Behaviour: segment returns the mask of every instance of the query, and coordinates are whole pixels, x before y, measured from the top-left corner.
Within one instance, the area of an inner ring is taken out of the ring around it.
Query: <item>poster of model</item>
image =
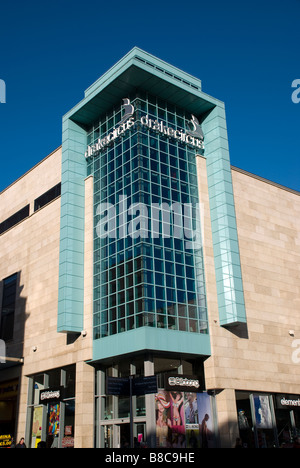
[[[199,419],[198,412],[197,393],[189,392],[185,392],[184,405],[185,418],[186,438],[186,447],[195,449],[200,447]]]
[[[156,431],[157,447],[176,448],[207,448],[213,445],[213,421],[211,407],[211,397],[206,393],[176,392],[161,390],[155,395],[156,405]]]
[[[197,393],[188,392],[186,393],[185,394],[184,404],[185,418],[185,423],[188,424],[197,424],[198,422],[198,412],[197,397]]]
[[[185,429],[183,403],[184,395],[180,392],[170,392],[162,390],[155,396],[156,404],[156,427],[157,447],[185,447]]]
[[[205,392],[197,394],[198,413],[199,419],[199,428],[200,448],[212,448],[214,444],[214,429],[212,409],[211,401],[211,397],[206,393]]]

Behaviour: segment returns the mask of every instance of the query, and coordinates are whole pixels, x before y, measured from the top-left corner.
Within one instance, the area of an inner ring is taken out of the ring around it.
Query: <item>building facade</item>
[[[0,286],[2,362],[0,366],[0,437],[3,445],[9,442],[9,435],[24,436],[27,446],[34,447],[41,441],[56,447],[126,447],[136,437],[137,441],[150,447],[233,447],[238,436],[247,447],[271,447],[290,442],[300,429],[299,341],[300,213],[300,194],[233,167],[230,163],[224,103],[203,93],[201,81],[139,49],[135,48],[85,91],[84,99],[63,117],[62,146],[1,193],[0,243],[1,247]],[[136,389],[131,398],[122,385],[128,383]],[[154,375],[156,386],[150,387]]]

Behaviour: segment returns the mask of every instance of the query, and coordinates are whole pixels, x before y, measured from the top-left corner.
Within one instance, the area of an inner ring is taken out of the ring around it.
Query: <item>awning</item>
[[[23,357],[19,358],[13,357],[7,357],[0,356],[0,372],[9,368],[16,366],[23,365],[24,361],[24,359]]]

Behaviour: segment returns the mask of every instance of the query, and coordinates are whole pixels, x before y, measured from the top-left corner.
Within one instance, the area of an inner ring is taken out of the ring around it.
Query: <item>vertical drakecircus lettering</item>
[[[148,116],[142,116],[141,119],[141,124],[144,126],[148,126]]]
[[[126,130],[129,130],[135,123],[135,122],[133,117],[129,119],[126,123]]]
[[[141,125],[152,131],[157,132],[164,136],[181,142],[191,146],[197,149],[204,150],[204,136],[200,125],[196,117],[192,116],[190,123],[193,127],[193,130],[184,132],[182,129],[175,129],[164,124],[165,121],[153,120],[147,115],[143,115],[140,120]],[[125,109],[125,113],[119,124],[119,126],[110,131],[105,137],[101,139],[99,138],[97,142],[91,145],[89,145],[85,153],[85,157],[88,158],[95,156],[103,149],[107,146],[111,144],[134,126],[136,122],[133,116],[134,106],[130,104],[129,99],[123,99],[124,103],[123,108]]]

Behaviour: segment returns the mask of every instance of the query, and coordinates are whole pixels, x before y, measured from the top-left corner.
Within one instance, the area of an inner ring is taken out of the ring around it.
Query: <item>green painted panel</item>
[[[83,327],[84,274],[84,206],[85,202],[84,193],[84,179],[86,175],[86,163],[84,155],[87,140],[85,131],[71,120],[67,119],[63,123],[62,166],[61,222],[60,231],[60,252],[59,285],[58,315],[57,328],[59,332],[80,332]]]
[[[223,106],[217,106],[204,121],[202,126],[205,134],[205,156],[207,160],[207,173],[211,215],[211,219],[217,288],[220,322],[221,326],[231,326],[241,323],[246,323],[246,317],[238,240],[230,163],[226,130],[225,111]]]
[[[133,330],[94,341],[93,360],[99,360],[109,358],[120,355],[145,350],[158,351],[162,352],[167,351],[182,354],[210,356],[211,354],[209,335],[183,332],[148,327],[144,327],[139,329]]]

